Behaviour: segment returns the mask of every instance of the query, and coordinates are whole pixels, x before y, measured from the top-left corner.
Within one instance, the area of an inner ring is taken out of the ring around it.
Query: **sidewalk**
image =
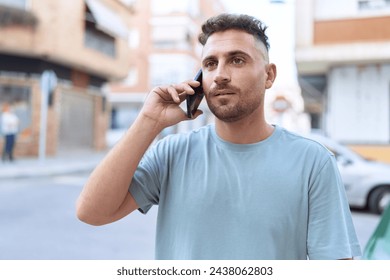
[[[38,177],[60,175],[81,172],[90,172],[103,158],[107,153],[107,151],[99,152],[83,150],[81,151],[65,151],[59,152],[55,157],[48,157],[42,161],[37,158],[17,158],[12,162],[0,162],[0,180],[5,179],[12,179],[34,177]]]

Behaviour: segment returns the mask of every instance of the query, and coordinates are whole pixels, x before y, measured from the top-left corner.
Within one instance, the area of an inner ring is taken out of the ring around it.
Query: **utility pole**
[[[47,115],[49,103],[49,95],[53,94],[53,91],[57,84],[57,76],[53,70],[46,70],[42,73],[40,82],[41,94],[41,108],[40,127],[39,150],[39,162],[42,163],[46,160],[46,149],[47,127]]]

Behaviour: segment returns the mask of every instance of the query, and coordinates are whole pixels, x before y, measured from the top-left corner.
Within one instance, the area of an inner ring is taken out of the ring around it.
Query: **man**
[[[168,136],[148,150],[149,145],[163,129],[188,119],[179,105],[187,96],[194,93],[193,87],[199,86],[199,82],[190,81],[175,85],[161,86],[151,91],[138,117],[121,140],[94,171],[87,182],[78,202],[78,217],[85,222],[96,225],[106,224],[122,218],[136,209],[146,213],[154,203],[159,205],[156,242],[156,259],[335,259],[350,258],[361,253],[353,226],[343,187],[333,156],[323,146],[267,123],[264,116],[264,94],[272,85],[276,76],[276,65],[269,63],[267,38],[262,22],[249,16],[222,14],[207,21],[203,26],[199,40],[203,47],[202,59],[203,87],[208,106],[216,118],[215,123],[189,133]],[[203,113],[198,110],[195,117]]]

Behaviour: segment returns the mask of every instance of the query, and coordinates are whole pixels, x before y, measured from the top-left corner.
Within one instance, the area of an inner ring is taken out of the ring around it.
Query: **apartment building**
[[[45,155],[55,155],[59,149],[86,148],[101,150],[106,147],[105,136],[110,117],[110,110],[102,86],[108,81],[115,81],[126,77],[131,64],[131,52],[128,44],[129,32],[133,10],[131,5],[118,0],[0,0],[0,106],[8,102],[20,119],[20,128],[15,151],[17,156],[37,156],[41,151],[43,140]],[[46,90],[50,95],[46,101],[41,97]],[[47,116],[46,121],[42,121],[43,115]],[[3,143],[0,139],[0,149]],[[43,129],[46,133],[42,134]]]
[[[119,83],[111,83],[109,99],[112,106],[112,129],[119,131],[119,134],[130,125],[137,115],[148,92],[156,85],[177,83],[192,78],[200,67],[199,58],[201,49],[197,41],[200,25],[206,18],[224,11],[224,7],[220,1],[214,0],[168,0],[164,1],[154,0],[134,1],[135,13],[129,38],[129,43],[135,55],[131,68],[126,79]],[[206,121],[204,116],[188,125],[200,125]],[[188,124],[181,124],[167,133],[189,128],[183,126]]]
[[[333,139],[351,145],[355,150],[368,157],[386,161],[390,161],[390,34],[390,0],[296,0],[296,48],[295,53],[300,84],[305,102],[305,109],[311,116],[312,128],[320,129]]]

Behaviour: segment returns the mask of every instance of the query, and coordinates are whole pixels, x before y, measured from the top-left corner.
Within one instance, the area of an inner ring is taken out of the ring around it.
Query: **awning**
[[[85,0],[86,4],[95,18],[97,28],[106,33],[111,35],[115,37],[121,37],[127,39],[128,35],[128,29],[118,14],[111,10],[98,0]]]

